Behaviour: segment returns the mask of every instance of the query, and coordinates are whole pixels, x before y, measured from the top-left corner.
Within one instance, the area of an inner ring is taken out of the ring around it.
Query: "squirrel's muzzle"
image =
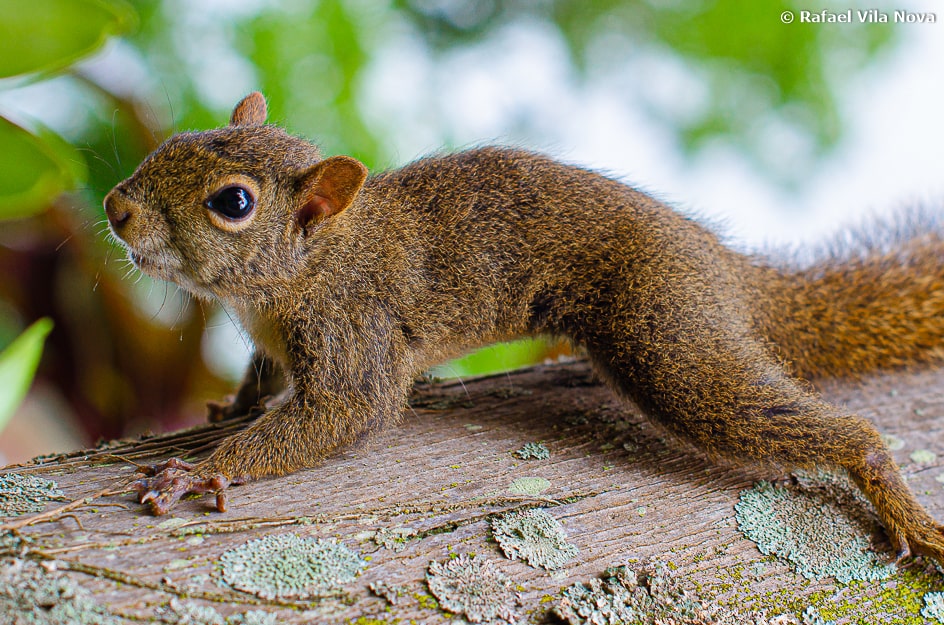
[[[107,194],[104,201],[104,209],[108,220],[111,227],[116,234],[126,225],[130,222],[135,210],[134,203],[123,192],[118,186]]]

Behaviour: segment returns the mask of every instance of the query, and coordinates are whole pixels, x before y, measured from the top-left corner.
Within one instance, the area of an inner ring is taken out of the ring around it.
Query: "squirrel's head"
[[[166,141],[144,160],[131,177],[117,185],[104,199],[105,211],[113,234],[124,244],[134,265],[151,276],[176,282],[197,295],[224,297],[289,277],[303,262],[306,248],[352,204],[366,179],[367,169],[358,161],[345,155],[322,159],[315,146],[265,122],[267,106],[261,93],[253,92],[236,105],[227,127],[203,132],[177,134]]]

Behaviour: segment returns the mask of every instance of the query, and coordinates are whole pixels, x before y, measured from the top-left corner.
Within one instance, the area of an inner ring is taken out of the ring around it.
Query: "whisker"
[[[74,236],[74,234],[70,234],[55,248],[55,252],[59,252],[63,246],[71,240]]]
[[[96,150],[92,148],[90,144],[86,144],[86,147],[77,147],[78,151],[89,152],[95,160],[98,160],[110,169],[116,178],[121,176],[118,169],[116,169],[115,165],[103,158]]]
[[[178,307],[177,315],[171,327],[175,327],[182,317],[182,316],[187,304],[182,297]],[[183,327],[181,327],[181,342],[183,339]],[[178,285],[177,294],[181,294],[181,290]],[[166,287],[168,283],[165,280],[165,297],[166,295]]]
[[[171,125],[172,133],[176,134],[177,132],[176,116],[172,101],[169,95],[169,92],[166,86],[166,84],[161,78],[161,84],[164,91],[165,98],[167,101],[168,105],[171,115],[171,119],[172,123]]]

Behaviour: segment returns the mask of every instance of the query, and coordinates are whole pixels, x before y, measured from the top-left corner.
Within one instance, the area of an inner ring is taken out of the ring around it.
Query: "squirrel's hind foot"
[[[171,458],[163,463],[143,468],[142,471],[146,477],[133,483],[133,487],[138,496],[139,503],[149,505],[151,512],[157,516],[165,514],[172,509],[180,499],[189,494],[198,494],[215,493],[216,497],[215,508],[222,513],[226,508],[226,500],[225,489],[229,486],[245,482],[242,478],[232,479],[220,474],[202,476],[199,465],[188,463],[177,458]]]
[[[872,503],[896,554],[893,561],[898,565],[910,557],[920,555],[929,557],[944,566],[944,529],[919,503],[904,481],[888,450],[883,447],[873,447],[863,454],[861,463],[848,467],[850,476]]]
[[[905,529],[888,529],[889,538],[896,553],[893,562],[899,566],[913,556],[919,555],[929,557],[939,564],[944,566],[944,526],[938,524],[929,518],[911,528]]]

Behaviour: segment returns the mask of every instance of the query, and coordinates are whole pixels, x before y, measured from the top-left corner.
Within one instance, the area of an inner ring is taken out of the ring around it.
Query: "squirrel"
[[[210,404],[211,417],[229,418],[256,410],[263,413],[194,466],[174,458],[151,468],[135,486],[140,503],[163,515],[186,493],[215,493],[221,511],[229,484],[310,468],[372,429],[397,423],[416,375],[431,366],[485,344],[533,335],[565,337],[585,350],[597,373],[620,395],[635,402],[654,422],[712,456],[789,468],[843,468],[872,503],[899,560],[924,554],[944,563],[944,531],[913,496],[877,430],[867,420],[822,400],[805,380],[941,361],[944,339],[944,235],[932,227],[850,258],[830,258],[795,268],[727,248],[711,230],[622,182],[524,150],[488,147],[429,157],[373,176],[352,156],[323,157],[315,145],[267,122],[265,97],[254,91],[237,104],[227,127],[171,136],[106,196],[104,206],[111,230],[141,272],[177,283],[198,297],[217,300],[233,312],[253,340],[255,353],[242,385],[231,404]],[[285,387],[282,402],[261,412],[261,399]]]

